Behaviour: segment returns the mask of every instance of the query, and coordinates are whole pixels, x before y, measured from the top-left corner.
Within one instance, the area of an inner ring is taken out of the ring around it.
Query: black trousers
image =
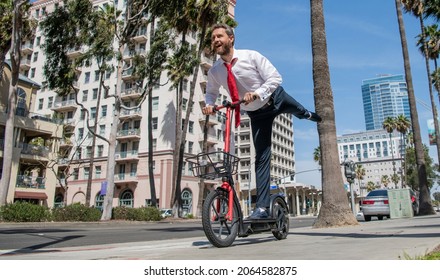
[[[253,141],[256,153],[255,164],[256,184],[257,198],[256,207],[264,207],[269,209],[270,205],[270,185],[271,177],[270,172],[272,133],[272,127],[274,119],[279,115],[283,113],[290,113],[301,119],[309,117],[308,111],[298,102],[291,96],[285,92],[285,91],[280,85],[273,93],[270,98],[272,98],[272,104],[262,109],[254,111],[248,111],[247,113],[250,118]]]

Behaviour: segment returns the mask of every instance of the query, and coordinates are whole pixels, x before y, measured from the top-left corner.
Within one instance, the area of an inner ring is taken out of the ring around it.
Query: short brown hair
[[[211,28],[211,31],[214,31],[216,29],[223,28],[228,36],[233,36],[234,38],[233,45],[235,42],[235,35],[233,30],[232,27],[224,23],[216,23],[218,24],[214,24]]]

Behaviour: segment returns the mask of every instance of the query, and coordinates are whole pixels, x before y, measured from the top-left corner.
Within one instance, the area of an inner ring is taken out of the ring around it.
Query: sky
[[[323,0],[331,83],[334,99],[337,135],[366,131],[362,100],[361,85],[363,80],[376,77],[381,74],[405,74],[395,4],[393,0],[374,0],[364,1],[342,0]],[[252,49],[260,52],[270,60],[282,75],[285,90],[308,109],[314,112],[310,16],[310,0],[237,0],[235,11],[235,18],[238,23],[235,33],[236,41],[234,46],[238,49]],[[425,61],[417,47],[415,37],[421,32],[419,20],[408,14],[403,14],[408,44],[415,95],[418,102],[418,114],[423,143],[428,144],[427,120],[432,118]],[[317,125],[312,122],[294,118],[294,135],[297,181],[321,188],[321,178],[317,163],[313,161],[313,151],[319,144]],[[437,162],[437,153],[434,146],[430,146],[430,156]],[[438,96],[435,91],[435,99],[438,107]],[[301,172],[314,169],[315,171]]]

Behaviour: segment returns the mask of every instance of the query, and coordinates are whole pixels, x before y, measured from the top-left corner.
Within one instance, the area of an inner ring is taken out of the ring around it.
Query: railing
[[[140,136],[140,129],[138,128],[136,129],[131,129],[118,131],[117,136],[118,137],[130,136],[134,135],[136,136]]]
[[[122,181],[133,180],[137,180],[137,174],[133,172],[131,173],[123,173],[115,174],[115,181]]]
[[[19,142],[18,147],[21,148],[21,153],[24,154],[35,155],[39,156],[46,157],[49,155],[49,150],[47,147],[29,144],[27,143],[20,143]]]
[[[73,106],[71,105],[77,106],[76,102],[74,101],[76,100],[68,100],[64,101],[58,101],[54,103],[54,108],[59,108],[67,106]]]
[[[142,108],[137,108],[135,109],[125,109],[121,110],[120,116],[122,117],[129,116],[137,115],[141,115],[142,110],[140,109]]]
[[[23,108],[17,108],[16,110],[16,114],[17,116],[30,118],[36,120],[40,120],[48,122],[57,124],[61,124],[62,121],[59,119],[49,117],[51,116],[39,114],[32,112],[29,111]],[[0,113],[2,113],[6,114],[8,111],[6,106],[2,105],[0,105]]]
[[[121,159],[125,159],[134,158],[138,157],[138,150],[133,150],[129,151],[126,151],[116,152],[115,157],[116,160]]]
[[[17,179],[16,187],[24,188],[28,188],[45,189],[45,182],[46,178],[42,177],[37,177],[21,175],[19,175],[18,174]]]

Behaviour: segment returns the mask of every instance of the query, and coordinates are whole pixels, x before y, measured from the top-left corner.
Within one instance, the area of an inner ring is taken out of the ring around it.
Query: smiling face
[[[233,48],[234,36],[232,35],[228,35],[225,29],[220,27],[213,30],[212,35],[212,49],[219,55],[223,58],[233,53],[231,51]]]

